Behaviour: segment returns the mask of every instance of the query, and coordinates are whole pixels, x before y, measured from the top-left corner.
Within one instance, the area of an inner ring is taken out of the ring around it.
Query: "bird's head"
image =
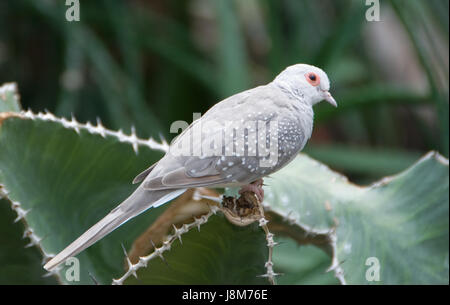
[[[317,67],[305,64],[297,64],[288,67],[284,70],[275,78],[274,83],[287,90],[305,102],[308,103],[312,106],[321,101],[324,100],[326,101],[335,107],[338,107],[336,102],[329,92],[330,87],[330,83],[327,75],[324,71]]]

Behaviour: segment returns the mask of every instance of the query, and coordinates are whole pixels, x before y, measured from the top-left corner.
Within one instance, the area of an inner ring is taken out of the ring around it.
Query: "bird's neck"
[[[299,90],[292,87],[289,82],[287,82],[281,79],[276,79],[270,84],[278,88],[283,92],[290,98],[294,98],[300,101],[301,102],[305,102],[304,99],[304,94]]]
[[[314,114],[312,106],[306,99],[305,95],[299,90],[292,89],[292,86],[286,83],[281,80],[276,80],[270,84],[280,90],[286,97],[286,99],[283,99],[284,106],[287,106],[290,110],[290,112],[305,133],[305,136],[309,139],[312,133],[313,127]]]

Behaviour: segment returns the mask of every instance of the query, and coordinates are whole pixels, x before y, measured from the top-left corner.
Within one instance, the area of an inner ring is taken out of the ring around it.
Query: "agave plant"
[[[433,283],[444,284],[449,282],[449,181],[448,160],[435,152],[428,153],[409,168],[397,175],[385,178],[368,186],[359,186],[351,183],[346,178],[304,154],[300,154],[292,163],[266,180],[266,200],[262,203],[262,214],[244,226],[230,220],[217,189],[192,189],[174,201],[138,216],[77,256],[76,264],[69,263],[46,275],[42,265],[130,194],[133,190],[132,179],[137,173],[162,156],[167,147],[167,143],[138,138],[133,131],[130,135],[106,129],[100,122],[83,124],[74,119],[59,118],[50,113],[35,113],[21,110],[16,84],[5,84],[0,89],[0,224],[0,283],[79,284],[303,284],[408,284]],[[226,190],[226,194],[233,194],[234,190]]]

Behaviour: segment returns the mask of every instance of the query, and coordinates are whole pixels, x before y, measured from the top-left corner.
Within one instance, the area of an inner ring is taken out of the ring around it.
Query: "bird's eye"
[[[305,77],[308,82],[309,83],[313,86],[318,86],[320,83],[320,78],[317,74],[313,72],[310,72],[305,74]]]

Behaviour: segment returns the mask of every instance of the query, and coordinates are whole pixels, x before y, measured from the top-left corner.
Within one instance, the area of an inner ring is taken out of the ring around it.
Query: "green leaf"
[[[266,203],[271,210],[285,216],[293,225],[305,228],[313,234],[326,235],[330,237],[329,249],[333,255],[333,269],[337,272],[343,272],[342,282],[353,284],[444,284],[449,282],[449,181],[448,160],[435,153],[429,153],[413,166],[397,176],[385,178],[379,182],[367,187],[362,187],[349,183],[346,178],[330,170],[325,166],[301,154],[289,165],[266,180]],[[366,273],[370,266],[365,265],[370,257],[376,257],[380,266],[380,280],[371,282],[366,279]]]
[[[104,130],[107,134],[104,139],[100,134],[102,126],[94,127],[61,120],[49,114],[34,115],[29,112],[17,117],[3,118],[0,129],[0,181],[11,199],[20,204],[21,209],[30,211],[24,216],[46,257],[59,252],[131,193],[134,187],[130,183],[134,176],[151,163],[161,157],[161,153],[145,147],[139,147],[139,155],[134,154],[132,145],[118,135],[107,135],[114,132]],[[220,216],[214,216],[198,233],[196,228],[183,236],[183,245],[176,243],[165,255],[170,267],[157,260],[151,261],[148,268],[139,271],[139,283],[151,284],[174,283],[194,283],[267,284],[267,279],[257,276],[264,274],[268,251],[263,231],[255,224],[250,227],[236,227]],[[121,244],[130,249],[131,244],[161,213],[168,205],[152,209],[132,220],[77,256],[80,262],[81,272],[80,281],[73,284],[93,284],[94,280],[102,284],[109,284],[124,273],[124,257]],[[72,284],[65,275],[71,264],[59,272],[62,282]],[[76,125],[79,129],[78,134],[74,129]]]
[[[95,129],[72,121],[72,128],[64,127],[62,123],[49,114],[36,116],[32,119],[28,118],[29,113],[25,113],[22,118],[12,117],[2,120],[0,130],[0,183],[5,187],[11,200],[19,203],[24,210],[30,210],[24,217],[37,237],[42,239],[40,245],[47,255],[56,254],[128,196],[135,187],[130,184],[135,175],[160,158],[162,153],[144,146],[139,146],[139,153],[136,155],[128,137],[108,134],[103,138],[100,134],[102,126]],[[77,256],[80,261],[81,273],[80,284],[93,284],[90,274],[100,283],[110,284],[113,278],[123,273],[123,255],[121,244],[128,245],[166,208],[164,206],[147,212],[130,221],[96,244]],[[68,283],[62,270],[60,274],[64,282]],[[75,126],[79,129],[79,134],[74,130]],[[67,126],[71,123],[65,122]]]
[[[42,266],[42,255],[36,247],[32,246],[28,247],[29,241],[23,238],[24,230],[24,225],[20,222],[14,222],[17,216],[10,206],[11,203],[6,199],[0,199],[0,232],[2,232],[0,235],[0,285],[46,284],[58,284],[55,276],[43,277],[46,273]]]
[[[279,239],[280,244],[274,250],[274,262],[275,272],[282,274],[277,279],[277,284],[300,285],[324,285],[339,284],[339,282],[331,272],[326,272],[331,263],[331,258],[319,248],[310,245],[304,246],[300,246],[291,239],[285,238]]]
[[[42,267],[42,255],[37,247],[24,237],[24,232],[26,229],[26,223],[20,219],[13,209],[16,204],[9,201],[6,192],[0,184],[0,233],[0,264],[1,268],[0,277],[0,285],[27,284],[57,284],[58,282],[55,276],[45,276],[46,272]],[[0,112],[16,112],[20,110],[19,101],[19,97],[17,91],[17,87],[15,83],[9,83],[0,87]]]
[[[239,227],[232,224],[218,213],[218,216],[211,216],[206,224],[202,225],[199,232],[196,227],[182,235],[182,245],[177,239],[173,244],[170,251],[164,253],[164,258],[167,264],[159,258],[151,260],[148,264],[147,268],[138,270],[137,274],[138,278],[130,277],[124,282],[128,284],[268,284],[267,279],[258,276],[267,273],[264,266],[267,259],[268,251],[264,234],[261,228],[255,223],[247,227]]]
[[[336,276],[341,282],[397,284],[448,283],[448,160],[435,153],[430,153],[405,172],[367,187],[360,187],[348,182],[346,178],[331,171],[325,166],[303,155],[296,158],[290,165],[266,180],[270,187],[266,189],[266,207],[270,210],[269,217],[275,233],[284,233],[300,244],[312,244],[320,248],[305,247],[295,248],[291,239],[274,251],[275,270],[286,275],[279,283],[335,283],[331,273],[325,273],[324,267],[331,261]],[[0,180],[1,188],[33,234],[32,238],[46,259],[61,250],[129,195],[134,187],[129,183],[136,174],[161,157],[163,146],[151,140],[145,141],[97,126],[59,119],[50,114],[24,112],[14,114],[3,113],[0,117]],[[264,235],[256,224],[244,228],[232,226],[221,216],[212,216],[199,233],[194,229],[183,236],[183,246],[176,240],[173,249],[165,254],[169,267],[160,260],[151,260],[147,269],[138,270],[139,280],[128,278],[127,283],[266,283],[266,279],[256,276],[263,274],[268,252]],[[87,284],[96,281],[107,284],[124,274],[124,258],[121,243],[127,248],[165,210],[166,206],[149,211],[134,219],[79,255],[81,271],[80,283]],[[13,259],[28,255],[20,246],[22,241],[12,241],[2,234],[3,245],[14,244],[15,249],[0,252],[2,270],[9,268]],[[367,259],[374,257],[379,261],[381,274],[379,282],[367,282]],[[5,230],[13,236],[19,234],[21,228],[10,224],[11,214],[3,213]],[[2,109],[10,110],[16,104],[16,95],[10,90],[0,105],[10,104]],[[42,270],[35,253],[29,268],[39,276]],[[38,276],[20,280],[22,274],[17,270],[17,283],[40,281]],[[62,282],[70,283],[64,269],[58,272]],[[29,260],[23,259],[25,266]]]

